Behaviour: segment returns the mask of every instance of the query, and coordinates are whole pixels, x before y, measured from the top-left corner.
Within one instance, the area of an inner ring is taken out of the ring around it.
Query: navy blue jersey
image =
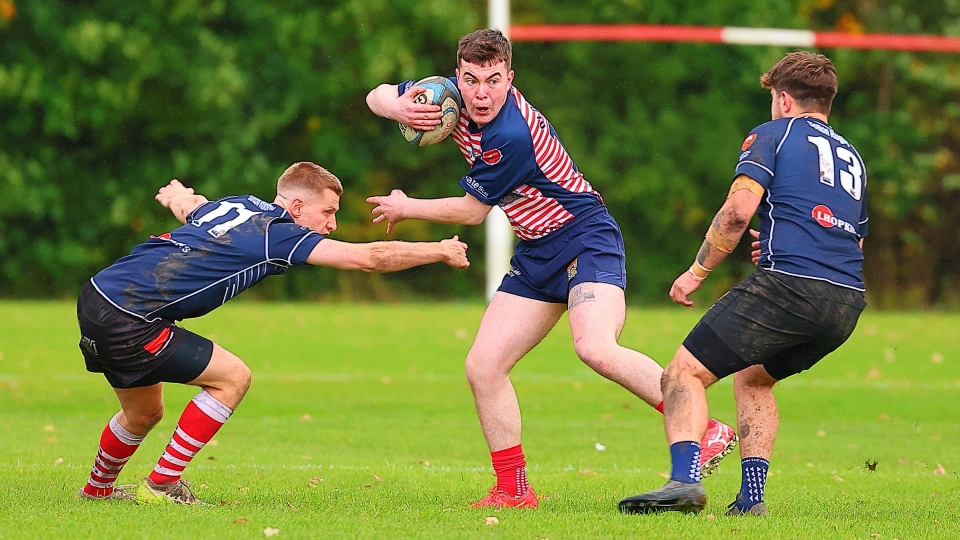
[[[172,232],[150,238],[94,277],[92,281],[99,292],[119,309],[149,321],[160,319],[180,320],[204,315],[270,275],[284,273],[291,264],[305,264],[307,257],[323,236],[308,228],[297,225],[284,209],[250,195],[228,197],[203,204],[186,216],[186,223]]]
[[[838,285],[863,291],[862,267],[863,255],[858,240],[867,236],[867,175],[862,159],[852,145],[824,122],[810,117],[791,117],[768,122],[754,129],[744,142],[735,175],[745,174],[766,188],[757,211],[760,221],[760,254],[759,266],[767,270],[808,278],[822,280]]]
[[[602,199],[577,168],[551,125],[541,113],[528,103],[514,86],[508,90],[505,104],[493,121],[481,128],[471,121],[464,107],[452,136],[472,170],[458,182],[465,191],[487,205],[499,205],[505,212],[516,234],[523,240],[533,240],[549,234],[588,210],[602,205]],[[399,93],[403,94],[413,85],[414,80],[399,84]]]

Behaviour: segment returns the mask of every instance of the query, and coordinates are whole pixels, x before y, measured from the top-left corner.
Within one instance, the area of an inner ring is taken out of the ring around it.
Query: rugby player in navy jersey
[[[678,304],[693,306],[688,297],[736,246],[754,214],[759,216],[759,253],[753,253],[759,268],[715,303],[691,331],[664,373],[665,425],[672,461],[671,479],[662,489],[623,499],[618,507],[625,513],[651,513],[665,511],[700,512],[707,501],[695,467],[698,435],[707,423],[708,409],[705,388],[733,373],[741,446],[742,484],[735,501],[729,505],[728,515],[768,515],[763,496],[768,468],[779,420],[772,388],[778,381],[808,369],[849,338],[865,305],[862,272],[862,243],[867,234],[867,181],[865,167],[857,151],[827,123],[837,88],[836,69],[826,56],[805,52],[790,53],[760,78],[763,87],[770,89],[772,121],[755,128],[745,139],[728,196],[712,223],[693,265],[674,282],[669,295]]]
[[[84,284],[78,302],[78,320],[82,335],[80,345],[89,371],[103,373],[118,397],[121,408],[103,430],[95,463],[80,496],[89,499],[121,499],[147,503],[202,504],[181,479],[182,471],[232,414],[251,384],[250,370],[238,357],[209,340],[176,325],[176,321],[205,315],[270,275],[284,273],[289,266],[307,264],[374,272],[392,272],[439,261],[460,269],[467,267],[466,246],[455,238],[436,243],[380,242],[353,244],[325,238],[336,229],[336,214],[343,189],[338,178],[318,165],[304,162],[292,165],[278,178],[276,198],[271,204],[251,195],[226,197],[212,202],[175,180],[160,189],[156,199],[184,225],[160,236],[153,236]],[[151,473],[136,486],[115,487],[116,477],[152,427],[163,417],[162,382],[189,384],[202,389],[187,406],[167,447]]]
[[[512,86],[511,43],[497,30],[481,30],[463,37],[458,43],[456,81],[465,104],[452,136],[471,168],[459,181],[465,196],[430,200],[409,198],[401,191],[366,199],[374,205],[375,222],[387,221],[387,232],[405,218],[473,225],[481,223],[496,204],[504,210],[520,240],[508,271],[486,311],[466,362],[466,372],[497,479],[488,496],[471,506],[536,507],[539,503],[527,480],[525,458],[521,445],[521,416],[518,398],[508,375],[515,364],[546,336],[567,309],[576,353],[585,364],[662,411],[661,366],[647,356],[617,344],[625,319],[625,257],[621,231],[596,191],[577,168],[547,119]],[[424,90],[408,81],[399,85],[383,84],[368,93],[367,104],[374,113],[423,131],[439,124],[440,107],[416,104],[416,96]],[[711,419],[709,429],[700,431],[705,447],[699,467],[708,475],[736,443],[736,435],[730,427]]]

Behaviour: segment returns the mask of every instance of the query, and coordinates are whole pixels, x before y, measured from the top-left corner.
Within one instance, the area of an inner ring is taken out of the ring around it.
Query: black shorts
[[[101,295],[89,281],[82,287],[76,311],[82,336],[79,345],[84,357],[87,371],[102,373],[113,388],[131,388],[148,386],[161,382],[187,383],[197,378],[206,368],[212,356],[213,344],[210,340],[177,326],[171,321],[162,319],[149,322],[120,310]]]
[[[866,303],[862,292],[822,281],[804,278],[758,269],[715,303],[685,339],[683,346],[719,379],[753,365],[761,364],[773,379],[780,380],[808,369],[847,340],[853,331]]]

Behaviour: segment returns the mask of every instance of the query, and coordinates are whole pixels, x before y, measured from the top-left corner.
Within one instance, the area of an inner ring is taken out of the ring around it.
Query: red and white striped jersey
[[[540,238],[558,229],[585,211],[603,204],[601,197],[579,171],[551,125],[539,111],[527,102],[517,88],[511,87],[505,104],[493,121],[481,128],[471,121],[465,109],[461,110],[460,121],[451,135],[471,167],[470,172],[460,179],[460,184],[466,191],[486,204],[498,205],[505,211],[515,232],[522,241]]]

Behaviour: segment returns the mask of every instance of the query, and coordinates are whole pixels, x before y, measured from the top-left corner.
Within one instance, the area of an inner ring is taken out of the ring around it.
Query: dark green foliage
[[[453,72],[456,38],[485,24],[485,4],[463,0],[165,1],[99,2],[17,2],[12,20],[0,9],[0,262],[0,295],[33,297],[71,295],[83,281],[149,235],[171,229],[175,221],[152,198],[158,187],[176,176],[210,198],[250,191],[270,200],[278,174],[293,161],[312,160],[339,174],[346,187],[335,238],[356,241],[384,238],[383,227],[370,225],[366,196],[400,188],[419,198],[462,194],[455,182],[467,167],[452,143],[418,149],[405,143],[394,124],[374,116],[364,106],[364,96],[375,84]],[[788,49],[687,44],[591,43],[516,43],[514,52],[515,84],[551,120],[582,171],[601,192],[625,232],[632,301],[663,302],[672,279],[689,265],[711,217],[722,202],[744,134],[769,118],[769,98],[756,79]],[[836,62],[842,82],[831,123],[858,147],[866,162],[870,181],[871,235],[867,242],[867,281],[873,303],[889,307],[957,303],[960,180],[960,107],[955,106],[960,79],[954,56],[838,50],[826,51]],[[868,2],[863,1],[721,2],[514,0],[514,23],[654,23],[830,29],[958,34],[960,11],[952,2]],[[481,296],[483,273],[482,229],[407,222],[398,227],[397,238],[423,240],[461,234],[472,246],[473,267],[462,274],[437,265],[386,277],[302,268],[268,281],[250,293],[261,297],[395,298],[413,293],[434,296]],[[708,282],[702,301],[719,294],[750,270],[746,241]]]

